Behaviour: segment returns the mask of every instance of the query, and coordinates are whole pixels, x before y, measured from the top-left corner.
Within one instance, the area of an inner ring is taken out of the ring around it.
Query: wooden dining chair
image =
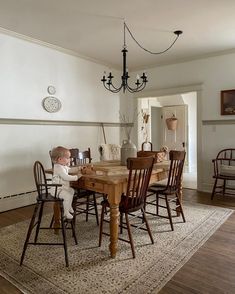
[[[66,228],[72,229],[72,233],[76,244],[77,244],[77,239],[74,225],[73,220],[69,221],[64,219],[63,199],[58,198],[57,189],[62,185],[58,184],[48,184],[43,166],[38,160],[34,164],[34,177],[38,195],[36,201],[36,205],[31,219],[26,238],[24,245],[22,254],[21,256],[20,265],[22,265],[24,260],[25,255],[28,245],[63,245],[64,249],[65,258],[66,266],[67,268],[69,266],[67,249],[66,234]],[[59,206],[60,214],[60,219],[61,227],[56,229],[62,230],[63,242],[59,243],[47,242],[42,242],[38,241],[38,238],[40,230],[50,229],[55,230],[51,226],[47,227],[41,226],[41,222],[43,217],[43,212],[45,203],[50,203],[54,203]],[[30,239],[32,232],[35,227],[35,236],[31,242]],[[54,191],[51,195],[50,191],[53,189]],[[68,227],[68,223],[70,223],[70,227]]]
[[[91,151],[89,147],[87,150],[79,152],[78,157],[78,162],[80,165],[84,164],[88,164],[92,162]]]
[[[155,163],[161,162],[165,160],[166,160],[166,153],[163,151],[142,151],[142,150],[137,152],[137,157],[145,157],[154,156],[155,160]]]
[[[135,258],[135,253],[134,244],[131,231],[131,227],[139,228],[148,232],[152,245],[154,242],[150,229],[146,216],[144,209],[145,200],[148,187],[151,175],[154,162],[154,157],[146,157],[144,158],[127,158],[127,167],[129,171],[128,181],[127,186],[126,193],[121,195],[121,201],[119,205],[120,217],[120,233],[122,234],[123,229],[127,229],[128,235],[128,239],[125,239],[119,236],[119,240],[121,240],[130,243],[131,247],[132,253],[133,258]],[[102,235],[110,235],[103,231],[103,224],[105,220],[105,210],[109,207],[109,203],[107,199],[102,201],[102,208],[100,225],[99,242],[99,246],[101,246],[102,239]],[[130,222],[129,216],[131,216],[131,221],[139,220],[139,223],[135,222],[134,224]],[[122,220],[125,214],[125,222]]]
[[[73,208],[75,212],[74,216],[76,221],[76,216],[82,214],[86,213],[86,221],[88,221],[88,216],[91,215],[95,215],[96,219],[97,225],[99,225],[99,219],[97,205],[96,196],[95,192],[88,190],[81,189],[77,189],[74,198],[73,204]],[[87,149],[87,150],[79,152],[77,161],[79,165],[88,164],[90,164],[92,160],[90,148]]]
[[[162,184],[158,185],[157,183],[149,187],[148,192],[146,199],[145,208],[146,213],[169,219],[172,232],[174,229],[173,224],[170,203],[174,203],[174,210],[179,212],[182,216],[184,222],[185,222],[185,218],[181,201],[180,197],[182,176],[183,168],[185,159],[186,151],[179,151],[171,150],[169,153],[170,164],[170,168],[168,176],[167,185]],[[148,211],[148,205],[153,205],[156,209],[155,213]],[[159,213],[159,208],[167,209],[167,215],[163,215]],[[152,199],[152,195],[156,196]]]
[[[79,149],[77,148],[72,148],[70,149],[69,150],[71,155],[70,156],[70,166],[75,166],[79,165]]]
[[[213,200],[214,196],[217,195],[229,195],[233,196],[235,195],[235,191],[234,184],[232,187],[231,183],[235,181],[235,149],[233,148],[222,149],[217,155],[216,158],[212,160],[214,167],[214,173],[213,177],[215,181],[214,180],[214,184],[211,196],[211,200]]]

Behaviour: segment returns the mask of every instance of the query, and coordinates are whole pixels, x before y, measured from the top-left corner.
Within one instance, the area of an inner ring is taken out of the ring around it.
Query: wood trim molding
[[[133,123],[129,123],[109,122],[102,122],[82,121],[76,121],[56,120],[47,120],[27,119],[20,119],[4,118],[0,118],[0,124],[13,125],[45,125],[64,126],[99,126],[112,127],[116,127],[133,126]]]
[[[235,124],[235,119],[222,119],[220,120],[202,120],[202,124],[205,125],[228,125]]]
[[[171,87],[167,88],[157,89],[146,91],[144,91],[140,93],[139,92],[134,94],[134,98],[153,98],[157,97],[174,95],[186,93],[191,92],[199,92],[203,90],[203,83],[198,83],[200,84],[182,85],[180,85],[176,87]]]

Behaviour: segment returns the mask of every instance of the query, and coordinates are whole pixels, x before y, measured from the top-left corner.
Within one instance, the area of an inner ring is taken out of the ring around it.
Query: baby
[[[70,166],[70,157],[71,155],[69,149],[65,148],[60,145],[52,150],[51,157],[54,164],[53,171],[52,184],[61,184],[62,186],[58,188],[58,197],[64,200],[63,202],[64,212],[64,217],[67,219],[72,219],[74,211],[73,212],[72,204],[74,193],[74,189],[70,187],[70,181],[77,181],[81,175],[69,175]],[[91,167],[84,167],[80,170],[82,174],[90,174],[94,173],[93,168]]]

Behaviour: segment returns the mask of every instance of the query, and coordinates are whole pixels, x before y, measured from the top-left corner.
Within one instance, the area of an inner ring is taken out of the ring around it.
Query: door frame
[[[161,89],[155,89],[151,91],[146,91],[135,93],[133,98],[134,100],[134,106],[137,110],[138,108],[138,103],[139,99],[137,98],[149,98],[167,96],[187,93],[192,92],[196,92],[197,94],[197,99],[196,103],[197,107],[197,190],[203,190],[202,188],[203,183],[202,182],[203,177],[202,154],[202,136],[201,138],[202,130],[202,116],[201,112],[202,106],[202,95],[203,85],[201,82],[200,84],[186,85],[182,86],[165,88]],[[138,137],[136,132],[136,134],[136,140]]]

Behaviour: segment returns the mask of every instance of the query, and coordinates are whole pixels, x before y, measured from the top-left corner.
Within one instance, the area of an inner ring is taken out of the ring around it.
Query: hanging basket
[[[178,121],[179,120],[175,117],[170,117],[172,118],[167,118],[166,121],[167,126],[168,130],[176,130]]]

